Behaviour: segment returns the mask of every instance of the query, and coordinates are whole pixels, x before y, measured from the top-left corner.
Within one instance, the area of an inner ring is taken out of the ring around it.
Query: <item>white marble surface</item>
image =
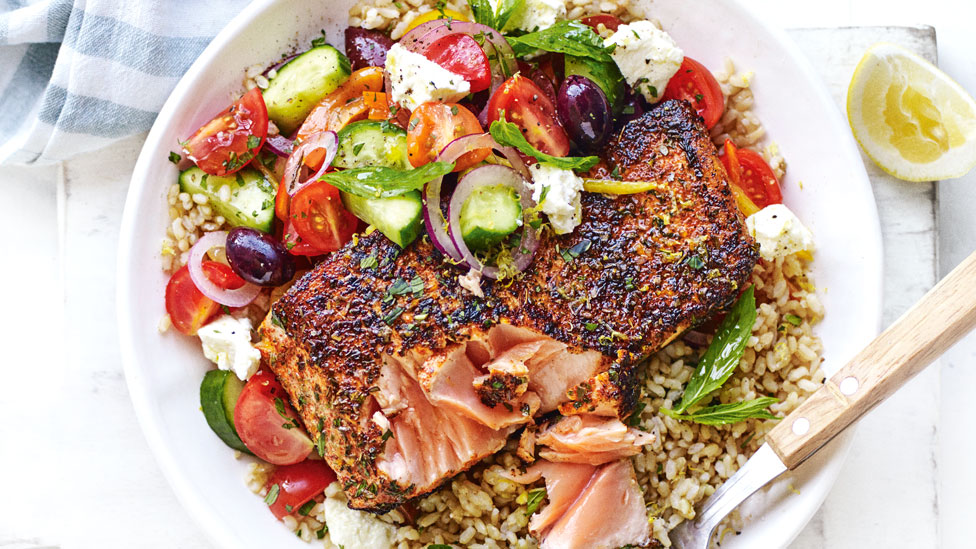
[[[115,249],[126,184],[142,140],[134,137],[109,150],[70,161],[61,167],[0,169],[0,197],[12,215],[0,249],[6,268],[0,270],[0,281],[7,290],[8,308],[0,323],[6,349],[0,405],[0,467],[5,496],[0,504],[0,547],[13,549],[54,546],[77,548],[152,547],[206,548],[211,546],[174,498],[155,465],[132,414],[118,356],[114,304]],[[822,509],[794,543],[794,548],[935,547],[972,547],[970,525],[976,514],[969,496],[976,488],[972,456],[976,454],[976,409],[971,404],[970,388],[976,385],[976,337],[970,337],[862,422],[850,459]],[[932,186],[898,183],[878,177],[874,182],[884,225],[886,252],[886,321],[892,321],[936,280],[976,247],[976,175]],[[822,0],[816,3],[769,0],[744,0],[766,11],[771,21],[784,27],[933,24],[938,32],[940,65],[976,94],[976,35],[970,31],[976,11],[969,0],[917,2],[873,0]],[[825,67],[840,60],[818,58],[814,49],[813,61]],[[809,48],[817,39],[801,33],[797,39]],[[844,84],[843,70],[831,75]]]

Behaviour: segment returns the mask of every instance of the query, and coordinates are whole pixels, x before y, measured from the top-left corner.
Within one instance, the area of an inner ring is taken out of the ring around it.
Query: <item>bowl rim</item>
[[[220,519],[205,502],[202,490],[190,483],[182,471],[185,466],[168,447],[150,404],[151,394],[145,377],[139,368],[134,323],[126,301],[132,292],[133,280],[129,275],[130,267],[129,254],[135,247],[135,227],[138,222],[137,209],[150,187],[152,158],[163,146],[165,120],[170,120],[186,99],[191,84],[201,78],[230,41],[264,15],[280,0],[254,0],[220,31],[181,78],[162,107],[143,145],[131,178],[121,222],[116,269],[116,312],[118,323],[122,364],[133,406],[142,432],[157,463],[180,503],[208,538],[221,547],[236,547],[240,541],[230,524]],[[877,334],[882,326],[883,270],[882,235],[876,200],[856,144],[841,113],[822,80],[806,57],[785,31],[768,23],[750,7],[737,0],[733,0],[730,4],[753,24],[772,35],[788,56],[815,86],[814,92],[822,103],[829,106],[826,113],[836,137],[844,141],[841,148],[854,157],[862,168],[850,176],[861,180],[861,185],[870,195],[870,210],[863,212],[872,231],[873,246],[867,251],[863,267],[874,273],[874,291],[864,293],[864,305],[875,311],[873,333]],[[853,442],[853,428],[833,443],[834,460],[839,460],[831,473],[830,485],[834,483]],[[829,490],[824,492],[817,505],[809,507],[789,538],[784,540],[784,546],[795,538],[822,504]]]

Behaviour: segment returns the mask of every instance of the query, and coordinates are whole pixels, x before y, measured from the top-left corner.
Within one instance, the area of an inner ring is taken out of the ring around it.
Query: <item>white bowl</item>
[[[123,218],[118,269],[118,310],[123,362],[134,405],[145,434],[165,476],[188,511],[220,547],[307,547],[274,519],[261,499],[251,494],[243,482],[246,460],[235,461],[227,447],[211,432],[199,410],[198,386],[208,367],[197,342],[174,331],[161,335],[156,328],[164,312],[165,276],[160,268],[159,244],[168,220],[166,194],[178,173],[166,156],[192,131],[229,103],[233,93],[240,90],[244,68],[256,64],[269,64],[299,44],[306,44],[324,28],[330,42],[340,46],[350,0],[315,2],[305,0],[259,0],[252,3],[219,34],[181,80],[160,113],[135,167]],[[873,195],[854,141],[828,93],[794,44],[783,33],[768,27],[741,6],[721,0],[657,0],[647,5],[687,53],[712,68],[720,68],[726,56],[755,72],[756,111],[790,163],[784,186],[785,202],[812,228],[818,243],[814,273],[828,316],[817,328],[826,349],[825,369],[831,374],[878,332],[881,310],[881,236]],[[750,520],[740,535],[725,539],[722,547],[737,548],[786,546],[802,528],[822,502],[837,475],[849,444],[839,443],[749,502],[746,513]],[[799,493],[786,489],[790,482]]]

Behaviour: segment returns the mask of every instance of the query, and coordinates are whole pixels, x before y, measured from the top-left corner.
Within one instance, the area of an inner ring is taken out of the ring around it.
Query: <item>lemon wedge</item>
[[[976,101],[957,83],[935,66],[911,51],[891,43],[879,43],[869,49],[857,66],[848,90],[847,103],[848,120],[855,137],[865,152],[881,169],[897,178],[910,181],[929,181],[960,177],[976,166]]]
[[[407,32],[424,23],[439,19],[451,19],[464,22],[468,21],[467,17],[456,11],[448,9],[438,10],[435,9],[419,15],[412,20],[408,25],[405,32]]]

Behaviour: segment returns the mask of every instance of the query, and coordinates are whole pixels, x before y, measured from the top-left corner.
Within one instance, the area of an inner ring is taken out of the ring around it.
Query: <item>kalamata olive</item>
[[[354,27],[348,27],[345,31],[345,53],[350,60],[353,71],[370,66],[385,67],[387,53],[394,43],[391,38],[379,31]]]
[[[613,117],[609,103],[602,89],[590,79],[579,75],[570,75],[560,87],[557,96],[557,111],[560,119],[570,138],[583,153],[590,153],[599,151],[611,136],[613,125]]]
[[[283,244],[272,236],[248,227],[236,227],[229,232],[226,244],[226,256],[233,271],[246,281],[263,286],[278,286],[291,280],[295,273],[294,260]]]
[[[614,125],[617,130],[621,129],[625,125],[629,122],[642,116],[648,109],[642,96],[629,92],[624,98],[619,112],[615,118]]]

